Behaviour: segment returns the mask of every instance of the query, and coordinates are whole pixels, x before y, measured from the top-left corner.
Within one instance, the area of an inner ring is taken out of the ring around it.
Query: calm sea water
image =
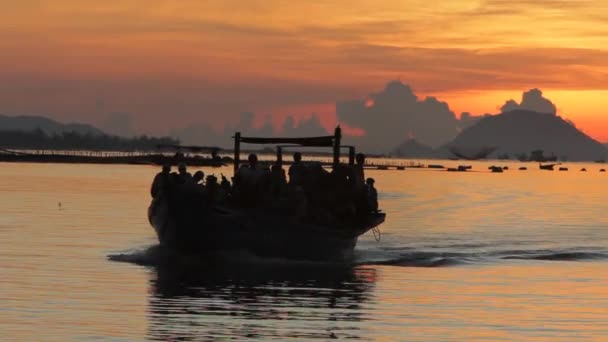
[[[167,263],[145,216],[149,200],[149,184],[157,169],[149,166],[121,166],[34,164],[0,164],[0,340],[5,341],[99,341],[269,339],[323,340],[341,338],[372,340],[432,341],[495,340],[536,341],[608,340],[608,217],[607,213],[608,173],[600,173],[601,164],[569,164],[570,172],[540,171],[535,164],[528,164],[529,171],[518,171],[518,162],[500,162],[511,169],[501,174],[487,173],[488,163],[473,163],[474,172],[460,173],[410,169],[406,171],[368,171],[377,180],[382,208],[389,214],[378,243],[371,233],[360,238],[355,260],[347,264],[327,264],[238,256],[224,262],[203,263],[195,260],[181,260],[179,264]],[[204,171],[230,174],[229,168]],[[444,161],[445,166],[456,166],[458,162]]]

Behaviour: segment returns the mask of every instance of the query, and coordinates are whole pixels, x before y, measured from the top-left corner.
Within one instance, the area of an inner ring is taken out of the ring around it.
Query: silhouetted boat
[[[533,161],[541,163],[544,162],[554,162],[558,160],[557,156],[553,155],[549,156],[545,156],[543,150],[534,150],[533,152],[532,150],[529,159],[529,161]]]
[[[457,157],[461,159],[470,160],[477,160],[486,158],[490,154],[496,150],[496,147],[485,146],[479,147],[450,146],[449,151]]]
[[[559,163],[555,164],[544,164],[544,165],[539,163],[539,168],[542,170],[554,170],[554,166],[559,165],[560,165]]]
[[[173,249],[190,253],[203,254],[210,252],[236,252],[245,251],[259,256],[314,259],[330,259],[347,257],[352,253],[359,236],[383,223],[386,215],[380,212],[372,212],[353,216],[343,220],[322,223],[308,218],[298,219],[283,210],[268,208],[245,208],[236,204],[210,205],[206,206],[188,197],[186,192],[178,192],[168,196],[160,196],[152,201],[148,211],[149,220],[156,232],[160,243]],[[241,143],[264,144],[315,147],[333,147],[333,168],[340,164],[340,147],[341,133],[339,126],[333,136],[298,138],[263,138],[243,137],[237,132],[234,137],[234,173],[239,169]],[[349,164],[354,166],[355,152],[354,147],[349,146]],[[280,145],[277,149],[277,161],[282,162],[281,149]]]

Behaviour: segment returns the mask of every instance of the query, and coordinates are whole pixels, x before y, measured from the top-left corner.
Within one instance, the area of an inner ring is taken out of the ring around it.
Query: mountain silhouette
[[[529,155],[532,150],[542,150],[547,155],[554,155],[562,159],[576,161],[606,159],[608,151],[604,146],[577,129],[574,125],[558,116],[548,113],[541,113],[528,110],[517,109],[513,111],[487,117],[461,132],[448,146],[459,148],[472,148],[486,146],[491,146],[496,148],[495,152],[489,156],[494,156],[506,154],[514,156],[525,154]]]
[[[0,131],[33,131],[39,129],[48,134],[58,134],[66,132],[73,132],[84,135],[88,134],[96,136],[106,134],[101,130],[91,125],[76,123],[72,123],[64,124],[48,118],[39,116],[12,116],[0,115]]]
[[[392,155],[396,157],[407,158],[431,158],[435,157],[436,153],[432,148],[419,142],[415,139],[408,139],[392,151]]]

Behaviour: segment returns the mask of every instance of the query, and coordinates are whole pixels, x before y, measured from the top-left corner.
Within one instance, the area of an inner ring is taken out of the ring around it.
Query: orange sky
[[[382,89],[386,82],[399,78],[420,94],[433,95],[447,102],[456,113],[467,111],[477,114],[492,112],[509,98],[520,100],[522,91],[538,86],[558,108],[558,113],[574,121],[578,127],[600,140],[608,140],[608,119],[603,110],[608,81],[608,2],[579,0],[470,0],[448,1],[396,0],[332,0],[297,2],[287,0],[209,1],[187,0],[111,0],[98,2],[78,0],[20,0],[3,3],[0,21],[0,114],[47,114],[62,120],[97,122],[110,111],[131,113],[140,129],[153,132],[193,122],[226,121],[245,110],[275,112],[281,108],[324,108],[338,100],[362,97]]]

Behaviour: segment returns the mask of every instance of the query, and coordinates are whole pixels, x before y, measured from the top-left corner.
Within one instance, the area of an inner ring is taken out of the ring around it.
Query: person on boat
[[[306,174],[306,168],[302,162],[301,163],[302,156],[300,152],[295,152],[293,155],[293,162],[288,171],[289,177],[289,184],[291,187],[302,186],[304,185]]]
[[[330,175],[331,185],[329,193],[330,201],[334,218],[339,222],[352,218],[355,214],[356,195],[354,196],[355,192],[352,185],[352,174],[353,170],[344,165],[340,164],[333,169]]]
[[[196,185],[204,186],[203,181],[205,179],[205,175],[203,171],[199,170],[198,172],[197,170],[189,181],[189,184]]]
[[[368,213],[368,201],[366,189],[366,181],[364,173],[365,157],[364,153],[358,153],[356,156],[356,164],[353,166],[351,174],[351,183],[353,187],[356,209],[357,213],[362,215]]]
[[[368,210],[372,212],[377,213],[378,211],[378,197],[377,190],[374,186],[375,180],[372,178],[367,178],[366,183],[366,190],[367,196]]]
[[[300,152],[295,152],[293,155],[293,162],[288,171],[289,178],[288,187],[288,196],[293,216],[297,219],[301,219],[307,216],[308,212],[308,199],[304,188],[307,173],[306,166],[301,162],[302,156]]]
[[[217,177],[214,175],[208,175],[206,179],[206,187],[207,195],[212,204],[214,204],[218,202],[218,194],[219,186],[217,181]]]
[[[203,183],[205,177],[204,172],[199,170],[200,171],[195,172],[193,176],[189,179],[187,179],[183,185],[183,189],[182,196],[186,196],[188,198],[194,203],[205,203],[207,196],[207,187]]]
[[[230,194],[232,189],[231,188],[231,184],[227,177],[222,174],[221,177],[220,187],[228,194]]]
[[[258,162],[258,158],[256,154],[251,154],[248,156],[249,166],[244,166],[239,169],[235,178],[235,187],[238,187],[238,193],[242,205],[251,206],[255,204],[258,197],[258,186],[259,180],[263,174],[263,171],[259,169]]]
[[[280,164],[276,163],[271,166],[271,169],[269,175],[268,190],[267,195],[269,195],[272,200],[276,200],[282,197],[286,190],[287,185],[287,181],[285,171]]]
[[[216,202],[221,204],[226,202],[230,199],[231,195],[231,188],[230,183],[227,178],[223,175],[222,174],[222,178],[220,182],[217,186],[216,194],[215,198]]]
[[[188,171],[187,173],[187,168],[185,163],[180,163],[178,166],[178,170],[180,179],[180,183],[184,184],[190,182],[192,177],[192,176]]]
[[[171,174],[171,164],[166,164],[162,166],[162,171],[157,174],[154,179],[151,188],[151,197],[155,198],[169,187],[171,182],[170,174]]]
[[[365,185],[364,167],[365,161],[366,156],[362,153],[358,153],[356,156],[355,161],[356,159],[356,164],[354,165],[352,175],[353,179],[352,180],[356,189],[359,190],[363,189]]]

